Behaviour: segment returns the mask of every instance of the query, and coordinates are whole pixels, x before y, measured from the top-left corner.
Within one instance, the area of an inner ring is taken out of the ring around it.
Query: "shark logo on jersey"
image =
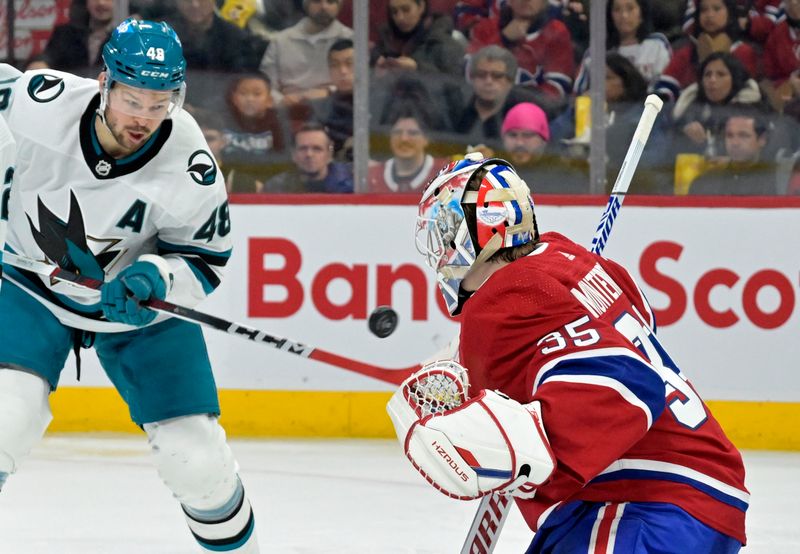
[[[211,185],[216,181],[217,171],[217,166],[212,156],[206,150],[197,150],[189,158],[187,171],[192,179],[198,184],[205,186]]]
[[[118,239],[104,240],[95,239],[96,242],[111,242],[100,254],[94,254],[88,245],[82,212],[74,192],[70,191],[70,208],[66,223],[47,208],[39,196],[38,201],[38,212],[39,230],[34,224],[30,216],[26,214],[34,240],[47,258],[66,270],[78,273],[102,281],[105,274],[104,268],[113,264],[122,251],[108,249],[119,241]]]
[[[52,101],[60,95],[64,90],[65,86],[62,78],[53,75],[43,74],[39,74],[31,78],[27,88],[29,96],[37,102],[43,103]]]

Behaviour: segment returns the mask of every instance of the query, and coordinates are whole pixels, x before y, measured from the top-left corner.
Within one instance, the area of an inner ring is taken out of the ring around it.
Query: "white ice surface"
[[[457,553],[478,503],[453,501],[430,488],[409,466],[393,441],[318,440],[312,441],[231,441],[240,463],[242,477],[254,507],[262,552],[296,554],[325,553]],[[0,554],[187,554],[197,552],[176,504],[150,464],[144,437],[59,435],[46,438],[0,493]],[[752,501],[748,516],[749,545],[743,552],[747,554],[800,554],[800,453],[744,452]],[[495,553],[522,553],[532,536],[514,509]]]

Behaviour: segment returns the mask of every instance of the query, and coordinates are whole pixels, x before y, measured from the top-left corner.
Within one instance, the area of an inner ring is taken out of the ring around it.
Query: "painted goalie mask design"
[[[520,246],[534,239],[533,205],[528,188],[508,162],[498,159],[485,159],[479,154],[469,154],[466,158],[445,166],[426,188],[419,206],[415,236],[417,249],[425,258],[427,264],[437,272],[437,280],[451,316],[459,312],[459,288],[463,279],[473,266],[484,262],[500,248]],[[464,207],[467,203],[475,205],[475,225],[477,245],[473,243],[465,217]],[[476,190],[466,191],[468,185],[475,190],[473,179],[481,179]]]

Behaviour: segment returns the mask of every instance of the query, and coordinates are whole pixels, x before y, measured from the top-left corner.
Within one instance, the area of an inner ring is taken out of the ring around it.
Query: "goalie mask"
[[[438,284],[451,316],[460,313],[459,289],[462,281],[472,267],[485,262],[501,248],[520,246],[534,240],[533,202],[528,188],[508,162],[496,158],[485,159],[478,153],[472,153],[462,160],[449,164],[427,186],[419,206],[415,237],[418,251],[425,256],[427,264],[437,272]],[[474,205],[474,221],[468,226],[464,209],[465,205]],[[473,237],[469,227],[475,229]]]

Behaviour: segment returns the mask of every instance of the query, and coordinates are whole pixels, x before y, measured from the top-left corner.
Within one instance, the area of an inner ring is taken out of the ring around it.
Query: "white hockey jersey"
[[[13,167],[16,154],[16,145],[13,136],[4,119],[0,117],[0,248],[2,248],[4,241],[10,191],[10,184],[13,177]],[[3,99],[0,92],[0,106],[2,106]]]
[[[125,158],[114,159],[101,149],[95,130],[96,111],[100,101],[98,81],[52,70],[29,71],[23,74],[8,65],[0,64],[0,110],[16,141],[16,161],[7,201],[6,250],[34,259],[50,262],[87,276],[108,281],[142,254],[159,254],[167,260],[174,278],[166,300],[190,307],[195,305],[219,285],[222,271],[231,253],[230,223],[226,191],[216,163],[196,122],[183,110],[164,122],[139,150]],[[4,279],[12,281],[42,302],[66,325],[90,331],[115,332],[128,330],[133,327],[104,320],[97,291],[77,291],[74,287],[4,265]]]

